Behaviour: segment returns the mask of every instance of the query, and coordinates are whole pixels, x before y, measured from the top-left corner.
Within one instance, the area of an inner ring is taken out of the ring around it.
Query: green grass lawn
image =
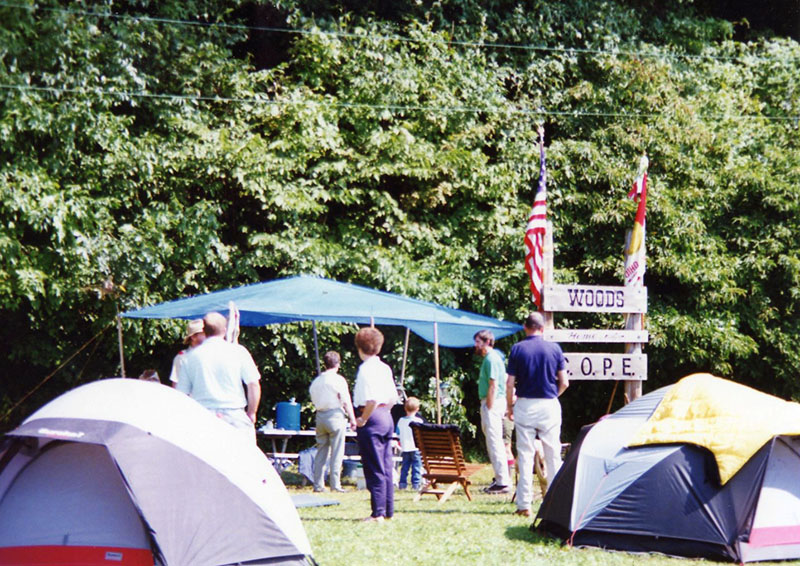
[[[528,528],[533,520],[513,515],[515,508],[510,496],[485,495],[480,491],[492,479],[489,466],[474,476],[473,501],[469,502],[460,489],[441,506],[433,495],[414,503],[414,491],[395,491],[395,519],[382,523],[365,523],[360,520],[370,515],[369,492],[346,485],[348,492],[318,494],[323,498],[338,501],[339,505],[311,508],[300,508],[299,512],[313,549],[313,555],[320,566],[350,565],[355,566],[506,566],[526,564],[556,564],[568,566],[615,565],[665,566],[678,564],[686,566],[687,560],[654,555],[640,555],[591,549],[567,548],[558,541],[534,533]],[[288,486],[290,493],[311,493],[311,487]],[[538,500],[534,502],[534,512],[540,504]],[[289,477],[286,483],[296,483]]]

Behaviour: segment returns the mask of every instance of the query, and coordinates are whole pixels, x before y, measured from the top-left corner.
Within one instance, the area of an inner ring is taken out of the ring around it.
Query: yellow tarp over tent
[[[637,433],[628,446],[673,443],[687,443],[705,447],[713,453],[717,463],[722,484],[726,483],[768,440],[779,435],[800,435],[800,404],[783,400],[737,383],[707,374],[692,374],[682,379],[670,388],[653,414]]]

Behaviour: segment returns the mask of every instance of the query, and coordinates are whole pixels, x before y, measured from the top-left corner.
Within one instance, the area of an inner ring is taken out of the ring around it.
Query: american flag
[[[542,304],[543,270],[543,258],[544,242],[546,231],[546,173],[543,129],[539,129],[540,140],[540,172],[537,190],[531,212],[529,216],[524,240],[526,253],[525,258],[525,267],[530,277],[530,286],[534,302],[541,310]]]

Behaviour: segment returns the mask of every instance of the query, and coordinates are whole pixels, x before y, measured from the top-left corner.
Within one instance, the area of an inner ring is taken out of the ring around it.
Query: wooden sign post
[[[625,402],[633,401],[642,395],[642,381],[647,379],[647,356],[642,353],[642,344],[648,341],[649,335],[644,329],[644,316],[647,311],[647,290],[642,283],[645,270],[644,224],[645,218],[647,156],[643,155],[640,161],[639,169],[630,198],[639,198],[639,205],[634,226],[635,234],[631,230],[626,234],[625,253],[625,286],[555,285],[553,281],[553,258],[554,254],[552,222],[546,222],[543,255],[543,282],[541,307],[545,318],[544,339],[561,342],[604,342],[625,344],[625,354],[565,352],[566,372],[569,380],[625,380]],[[621,313],[625,315],[624,329],[616,330],[572,329],[555,329],[553,312]],[[539,133],[543,145],[543,131],[540,127]]]
[[[647,380],[647,356],[643,354],[641,345],[649,340],[649,335],[643,326],[643,316],[647,311],[647,289],[642,286],[602,286],[570,284],[566,285],[555,285],[552,281],[552,229],[549,222],[545,250],[545,263],[544,286],[542,296],[546,324],[544,338],[555,342],[588,343],[625,343],[625,353],[590,353],[570,352],[564,353],[568,380],[616,380],[625,382],[625,398],[628,403],[642,395],[642,381]],[[621,313],[625,315],[625,329],[554,329],[553,312]]]
[[[632,231],[630,229],[626,234],[625,251],[625,273],[628,274],[630,269],[639,269],[639,265],[632,265],[633,262],[642,262],[642,268],[644,267],[645,255],[644,242],[642,242],[642,250],[635,258],[627,253],[632,235]],[[633,332],[644,330],[644,315],[646,312],[646,308],[640,312],[633,312],[626,315],[625,326],[626,330]],[[642,388],[641,381],[627,381],[625,385],[625,397],[629,402],[642,396]],[[632,340],[626,343],[625,350],[627,354],[636,355],[641,354],[643,340]],[[641,286],[629,285],[626,277],[626,289],[646,289]]]

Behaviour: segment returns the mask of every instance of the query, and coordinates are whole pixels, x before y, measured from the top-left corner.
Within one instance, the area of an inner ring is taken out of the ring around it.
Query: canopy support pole
[[[316,368],[317,375],[321,374],[318,336],[316,321],[312,321],[313,331],[313,336],[315,352]]]
[[[117,326],[118,342],[120,361],[120,367],[121,377],[125,378],[126,376],[124,356],[123,337],[123,333],[121,320],[121,316],[118,305],[115,304],[117,313]]]
[[[439,354],[438,335],[438,323],[434,322],[434,350],[435,372],[436,394],[436,410],[437,424],[441,424],[441,409],[440,374]]]
[[[406,329],[402,363],[400,381],[399,386],[404,389],[404,381],[406,369],[407,357],[408,348],[409,344],[410,330],[407,326]]]

